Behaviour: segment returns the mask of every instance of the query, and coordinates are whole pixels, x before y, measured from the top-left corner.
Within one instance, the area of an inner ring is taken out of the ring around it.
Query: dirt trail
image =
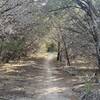
[[[63,72],[61,69],[61,67],[54,66],[54,65],[52,62],[52,60],[54,56],[53,54],[50,54],[46,59],[34,60],[25,61],[24,64],[14,65],[9,65],[9,67],[5,66],[2,66],[0,69],[0,89],[0,98],[5,98],[0,100],[35,100],[74,100],[75,98],[73,99],[71,98],[73,94],[71,90],[71,83],[78,80],[74,79],[76,78],[71,77],[67,77]]]

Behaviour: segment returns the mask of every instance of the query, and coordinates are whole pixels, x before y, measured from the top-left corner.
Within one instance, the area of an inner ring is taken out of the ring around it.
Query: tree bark
[[[60,47],[61,45],[59,41],[58,43],[58,48],[57,57],[57,61],[60,61]]]
[[[67,62],[67,65],[70,66],[71,65],[70,62],[68,52],[66,45],[66,43],[64,37],[62,35],[62,39],[64,46],[65,54]]]
[[[95,24],[95,19],[94,21],[93,15],[91,19],[92,19],[93,28],[92,29],[93,33],[92,33],[95,44],[96,54],[97,62],[97,66],[99,69],[100,71],[100,42],[99,35],[97,30],[98,30]]]
[[[92,10],[91,8],[90,12],[91,10],[91,16],[89,16],[91,20],[90,19],[90,23],[89,21],[91,31],[90,32],[93,37],[95,43],[96,55],[97,62],[97,66],[99,69],[100,71],[100,41],[99,36],[100,38],[98,31],[98,25],[96,21],[97,16],[96,16]],[[96,72],[97,74],[97,71]]]
[[[97,62],[97,66],[99,69],[100,71],[100,48],[97,42],[96,49],[96,54]]]

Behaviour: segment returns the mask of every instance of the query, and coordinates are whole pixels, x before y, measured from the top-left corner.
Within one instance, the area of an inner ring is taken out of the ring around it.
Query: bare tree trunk
[[[62,62],[62,47],[60,50],[60,62]]]
[[[61,60],[60,59],[60,44],[61,46],[60,42],[58,42],[58,46],[57,57],[57,61]]]
[[[94,28],[96,27],[90,29],[93,31],[91,31],[93,38],[93,39],[95,43],[96,56],[97,62],[97,66],[100,70],[100,43],[98,42],[100,42],[98,33],[96,29]]]
[[[67,62],[67,65],[70,66],[71,65],[70,62],[68,53],[65,40],[62,34],[62,39],[64,46],[65,54]]]
[[[96,23],[93,17],[93,15],[91,19],[92,21],[91,25],[92,23],[93,25],[92,32],[93,30],[92,34],[95,44],[96,54],[97,62],[97,66],[99,69],[100,71],[100,41],[99,37],[98,30]]]
[[[91,18],[90,25],[92,32],[91,33],[93,37],[95,43],[96,55],[97,62],[97,66],[100,72],[100,41],[99,36],[100,38],[98,31],[98,26],[96,21],[96,17],[95,19],[96,15],[95,17],[92,11],[90,12],[92,12],[90,18]],[[96,73],[96,80],[98,80],[97,76],[98,72],[97,69],[95,73]]]
[[[96,52],[97,62],[97,66],[99,69],[100,71],[100,48],[97,42],[96,48]]]
[[[64,46],[65,50],[66,59],[67,61],[67,65],[70,66],[71,65],[70,62],[68,52],[66,46],[67,45]]]
[[[68,52],[66,48],[65,51],[67,61],[67,65],[70,66],[71,65],[70,62]]]

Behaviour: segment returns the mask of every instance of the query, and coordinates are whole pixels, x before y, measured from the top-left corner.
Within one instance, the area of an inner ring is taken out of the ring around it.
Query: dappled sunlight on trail
[[[57,56],[54,54],[50,54],[49,52],[49,54],[45,56],[45,58],[35,58],[27,60],[20,62],[20,64],[6,64],[1,66],[0,70],[3,69],[5,70],[0,73],[1,84],[0,82],[0,97],[6,98],[9,100],[71,100],[70,97],[72,96],[71,83],[74,79],[72,77],[68,77],[64,75],[63,70],[62,71],[59,65],[59,67],[53,64],[52,60]]]
[[[47,61],[48,59],[49,61],[53,59],[55,56],[56,58],[56,54],[52,53],[48,53],[47,57]]]

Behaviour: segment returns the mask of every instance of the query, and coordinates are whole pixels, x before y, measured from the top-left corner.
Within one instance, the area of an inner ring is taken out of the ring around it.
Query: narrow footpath
[[[31,61],[33,60],[27,61],[23,64],[25,65],[18,65],[10,67],[2,66],[0,69],[1,73],[0,74],[1,83],[0,81],[0,98],[4,98],[0,100],[78,100],[73,96],[72,87],[72,82],[77,81],[73,77],[69,76],[66,76],[63,72],[62,68],[60,67],[55,66],[52,61],[53,57],[54,57],[53,54],[49,54],[47,58],[42,61],[43,60],[35,61]]]

